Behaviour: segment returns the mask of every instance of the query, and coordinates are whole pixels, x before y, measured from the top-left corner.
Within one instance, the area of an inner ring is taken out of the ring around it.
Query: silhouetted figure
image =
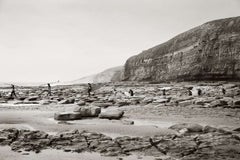
[[[188,89],[188,95],[191,96],[192,96],[192,90],[190,89]]]
[[[117,92],[117,91],[114,87],[113,92],[114,96],[116,96]]]
[[[12,89],[10,96],[11,99],[14,99],[14,96],[16,98],[17,97],[15,91],[15,86],[13,84],[11,85]]]
[[[51,96],[52,95],[51,92],[51,87],[50,83],[46,84],[48,85],[48,92],[47,96]]]
[[[222,88],[222,92],[224,96],[226,93],[226,92],[225,88]]]
[[[202,90],[200,89],[199,88],[197,94],[198,92],[198,96],[201,96],[202,94]]]
[[[166,90],[164,89],[163,88],[162,93],[165,97],[166,93]]]
[[[90,98],[91,95],[92,87],[90,83],[88,83],[88,87],[87,92],[88,90],[88,95]]]
[[[129,92],[130,96],[133,96],[134,94],[134,93],[132,89],[130,89]]]

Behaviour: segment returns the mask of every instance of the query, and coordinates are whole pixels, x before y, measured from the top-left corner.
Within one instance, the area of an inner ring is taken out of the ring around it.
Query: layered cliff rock
[[[129,58],[125,64],[123,76],[123,80],[152,81],[165,81],[204,80],[217,80],[236,79],[240,79],[240,17],[223,19],[212,21],[192,29],[177,36],[164,43],[144,51],[138,55]]]

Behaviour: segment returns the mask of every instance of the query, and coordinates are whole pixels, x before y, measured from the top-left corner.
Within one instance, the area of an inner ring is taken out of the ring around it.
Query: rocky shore
[[[146,156],[151,156],[157,159],[182,160],[209,159],[239,159],[240,155],[240,102],[239,85],[237,82],[229,83],[224,82],[204,83],[185,83],[163,84],[135,83],[135,84],[128,82],[123,83],[113,83],[99,84],[95,88],[90,97],[87,96],[84,85],[74,86],[59,86],[53,87],[53,95],[48,97],[44,95],[37,95],[44,89],[30,88],[22,88],[18,90],[19,95],[18,99],[12,100],[6,99],[7,89],[2,89],[0,125],[0,146],[10,146],[12,150],[18,153],[26,155],[33,152],[38,153],[44,150],[51,149],[57,149],[69,153],[99,153],[103,156],[118,157],[127,157],[133,154],[140,154]],[[19,123],[19,125],[26,124],[33,128],[32,129],[10,128],[8,126]],[[168,125],[166,128],[172,132],[161,133],[163,129],[159,124],[165,122],[175,125]],[[64,119],[57,119],[66,112],[70,115],[77,115],[77,117],[65,116]],[[134,91],[134,96],[127,95],[130,88]],[[113,115],[121,115],[116,118],[112,118]],[[200,96],[198,93],[199,88],[202,91]],[[189,88],[193,94],[189,96]],[[226,91],[225,93],[221,92],[223,87]],[[95,125],[86,123],[90,121]],[[17,114],[21,112],[26,114]],[[115,136],[109,136],[115,133]]]
[[[185,160],[204,159],[202,160],[210,159],[208,160],[217,159],[239,159],[240,155],[240,127],[230,131],[219,128],[215,128],[210,126],[203,126],[196,124],[178,124],[170,127],[170,128],[177,131],[177,134],[165,135],[157,135],[150,137],[131,137],[127,136],[112,138],[100,133],[74,130],[73,131],[60,133],[56,135],[50,135],[41,131],[35,131],[11,129],[5,129],[0,132],[0,145],[9,145],[13,151],[20,152],[28,152],[32,151],[38,153],[45,149],[52,148],[62,150],[66,152],[75,152],[79,153],[84,152],[98,152],[105,156],[126,156],[136,152],[149,156],[160,157],[165,157],[165,159],[170,159],[174,160],[178,159]]]

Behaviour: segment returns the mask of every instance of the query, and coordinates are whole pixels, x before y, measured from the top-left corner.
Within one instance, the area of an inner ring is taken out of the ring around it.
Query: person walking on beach
[[[197,92],[199,97],[200,96],[202,95],[202,90],[200,88],[196,91],[199,91]]]
[[[87,90],[89,98],[91,95],[92,87],[90,83],[88,83],[88,89]]]
[[[50,83],[46,84],[48,85],[48,92],[47,96],[51,96],[52,95],[51,92],[51,87]]]
[[[226,93],[226,92],[225,88],[222,88],[222,92],[224,96]]]
[[[130,89],[129,92],[130,96],[133,96],[134,94],[134,93],[132,89]]]
[[[164,97],[166,94],[166,89],[164,89],[162,91]]]
[[[115,87],[113,90],[113,95],[116,96],[117,95],[117,91]]]
[[[39,95],[41,95],[46,92],[47,92],[47,96],[52,96],[51,87],[50,83],[47,83],[47,85],[48,89],[44,89]],[[44,85],[46,85],[45,83]]]
[[[12,84],[11,83],[12,90],[10,96],[11,99],[13,99],[17,97],[16,94],[15,90],[15,86]]]
[[[191,96],[192,96],[192,92],[191,88],[188,88],[188,95]]]

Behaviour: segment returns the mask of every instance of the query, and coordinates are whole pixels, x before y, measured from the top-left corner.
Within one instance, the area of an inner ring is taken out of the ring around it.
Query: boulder
[[[212,98],[200,98],[194,101],[196,102],[193,102],[197,105],[203,105],[207,103],[210,103],[215,100]]]
[[[25,100],[30,101],[34,101],[38,100],[39,96],[32,96],[30,97],[29,97]]]
[[[228,102],[225,100],[222,99],[213,101],[209,104],[209,107],[213,108],[216,107],[221,107],[228,106]]]
[[[74,110],[74,112],[78,113],[83,117],[98,117],[98,116],[101,112],[101,108],[96,106],[84,106],[86,107],[80,106],[82,107],[76,107]]]
[[[240,132],[240,127],[233,129],[233,131]]]
[[[0,137],[0,143],[7,140],[7,137]]]
[[[38,102],[40,103],[38,104],[45,105],[49,105],[51,102],[48,100],[42,100]]]
[[[61,113],[55,113],[54,115],[54,119],[57,120],[64,120],[62,121],[67,120],[65,121],[70,120],[77,120],[82,118],[81,114],[77,112],[65,112]]]
[[[37,101],[19,101],[21,102],[17,102],[13,103],[16,105],[23,104],[39,104],[39,102]]]
[[[233,103],[233,107],[236,108],[240,108],[240,99],[236,100],[234,100]]]
[[[115,110],[108,110],[110,111],[102,112],[103,113],[99,114],[99,118],[108,119],[118,119],[123,118],[121,117],[125,114],[124,113],[123,111]]]
[[[18,97],[18,99],[22,101],[26,99],[28,97]]]
[[[84,106],[86,104],[85,101],[79,100],[81,101],[78,101],[77,105],[82,106]]]
[[[188,134],[189,133],[194,132],[201,132],[203,131],[203,127],[202,126],[198,124],[188,123],[179,123],[181,124],[176,124],[172,126],[171,126],[168,128],[179,132],[180,131],[187,129]]]
[[[92,105],[97,106],[102,108],[106,108],[113,105],[113,103],[105,102],[93,102]]]
[[[185,100],[187,101],[183,101],[178,103],[179,105],[179,106],[183,107],[188,106],[194,103],[193,102],[192,100]]]
[[[213,127],[206,125],[208,126],[204,126],[203,131],[205,133],[216,132],[217,130],[218,129]]]
[[[7,103],[7,101],[5,100],[0,100],[0,103]]]
[[[229,128],[218,128],[217,131],[218,132],[225,135],[229,135],[233,133],[232,132]]]
[[[228,83],[230,84],[223,84],[223,86],[225,89],[229,89],[237,87],[237,85],[235,84]]]
[[[132,103],[130,101],[126,100],[118,100],[115,105],[120,106],[118,107],[130,105]]]
[[[61,104],[72,104],[76,101],[75,100],[74,98],[72,98],[68,99],[62,100],[58,103]]]
[[[160,98],[162,99],[157,99],[152,102],[154,103],[166,103],[170,101],[170,99],[164,98]]]
[[[220,104],[221,104],[219,100],[214,100],[216,101],[211,101],[213,102],[209,103],[208,107],[212,108],[220,106]]]
[[[142,101],[142,103],[147,104],[152,103],[154,101],[153,98],[154,97],[145,97]]]
[[[134,121],[130,120],[122,120],[122,124],[127,125],[134,125]]]

